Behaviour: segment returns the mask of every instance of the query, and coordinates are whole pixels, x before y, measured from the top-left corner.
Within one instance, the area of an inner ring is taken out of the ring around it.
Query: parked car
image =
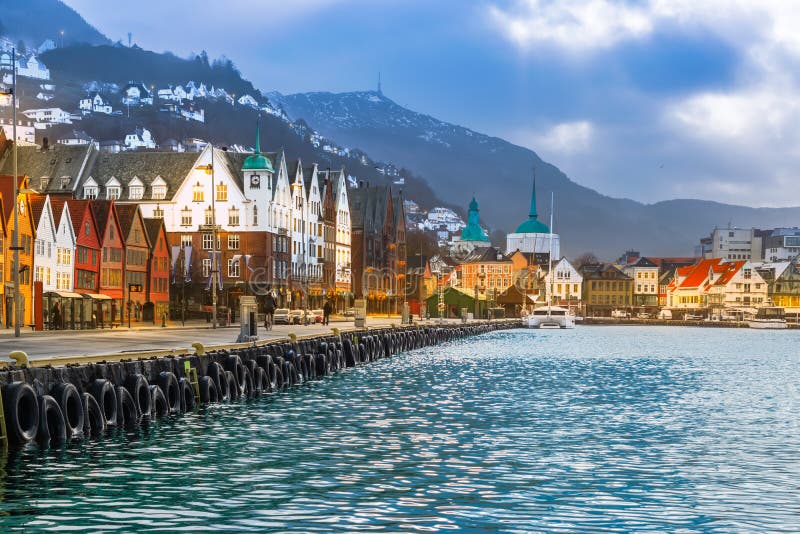
[[[659,319],[664,320],[670,320],[673,318],[671,310],[660,310],[658,316]]]
[[[290,324],[302,324],[304,315],[304,310],[300,309],[294,309],[289,312],[289,316]]]
[[[650,314],[646,312],[641,312],[637,313],[637,318],[640,319],[648,319],[650,318]]]
[[[630,313],[626,311],[622,310],[612,310],[611,315],[614,318],[630,318]]]
[[[700,315],[692,314],[686,314],[684,317],[685,320],[701,320],[704,318]]]
[[[322,323],[324,318],[324,311],[321,309],[313,309],[315,310],[311,310],[309,320],[314,322],[317,323]]]
[[[346,308],[344,312],[344,317],[354,317],[355,315],[355,308],[351,307],[347,308]]]
[[[290,310],[285,308],[279,308],[275,310],[273,316],[273,324],[290,324]]]

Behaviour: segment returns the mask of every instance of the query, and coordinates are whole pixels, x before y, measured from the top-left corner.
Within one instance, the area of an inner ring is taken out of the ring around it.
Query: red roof
[[[13,192],[14,184],[12,175],[0,175],[0,194],[5,199],[11,199],[14,197]],[[3,206],[3,214],[5,221],[9,221],[11,215],[15,205],[15,202],[5,202]],[[25,176],[17,176],[19,189],[23,187],[25,183]]]
[[[722,276],[718,278],[715,282],[716,285],[725,285],[731,281],[732,279],[746,263],[745,261],[737,261],[724,264],[725,269],[722,273]]]
[[[686,278],[681,282],[679,287],[686,288],[693,288],[700,287],[707,279],[710,271],[717,272],[716,269],[719,268],[720,259],[713,259],[709,260],[702,260],[697,264],[677,269],[677,275]]]

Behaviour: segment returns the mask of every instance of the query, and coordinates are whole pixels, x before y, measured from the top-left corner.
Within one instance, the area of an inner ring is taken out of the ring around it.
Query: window
[[[211,272],[211,260],[210,258],[206,258],[202,260],[202,277],[205,277],[204,278],[209,276]]]
[[[120,198],[121,192],[121,186],[108,186],[106,193],[106,198],[110,200],[115,200]]]
[[[158,206],[154,209],[153,213],[153,217],[163,219],[164,217],[164,210],[159,206]]]
[[[181,226],[192,226],[192,212],[186,205],[181,212]]]
[[[236,259],[228,259],[228,277],[233,278],[238,278],[240,275],[240,263],[238,258]]]
[[[258,209],[256,205],[254,205],[253,208],[253,226],[258,225]]]
[[[152,185],[152,199],[160,200],[165,199],[166,195],[166,191],[167,189],[165,185]]]
[[[181,242],[181,247],[187,247],[192,246],[192,235],[188,234],[182,234],[180,244]]]
[[[239,212],[238,208],[234,207],[229,210],[229,218],[228,222],[229,226],[238,226],[239,224]]]
[[[206,250],[211,250],[213,247],[213,234],[208,233],[204,233],[202,239],[203,249]]]
[[[84,232],[87,237],[88,235],[89,237],[91,228],[90,229],[90,224],[87,220],[84,225]]]
[[[204,191],[203,187],[199,181],[193,186],[193,202],[202,202],[204,199]]]
[[[228,197],[228,189],[226,184],[222,183],[216,185],[216,201],[227,201]]]
[[[96,199],[98,195],[98,187],[96,186],[85,186],[84,189],[84,199]]]
[[[36,239],[35,242],[35,253],[40,256],[44,256],[45,252],[45,243],[43,239]]]
[[[211,207],[210,206],[205,209],[204,216],[205,223],[203,223],[207,226],[212,226],[214,222],[214,213]]]
[[[129,187],[129,199],[134,200],[141,200],[144,195],[144,186],[140,185],[133,185]]]
[[[228,249],[231,250],[238,250],[240,246],[240,238],[239,234],[229,234],[228,237]]]

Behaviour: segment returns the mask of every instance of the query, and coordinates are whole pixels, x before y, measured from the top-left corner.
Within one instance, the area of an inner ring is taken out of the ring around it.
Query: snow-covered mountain
[[[531,150],[402,107],[381,93],[367,91],[337,94],[321,92],[286,95],[271,93],[271,100],[281,104],[290,117],[301,117],[312,127],[344,144],[361,148],[375,157],[407,168],[426,179],[435,193],[451,202],[466,206],[473,194],[479,199],[482,218],[492,227],[511,231],[527,217],[533,171],[535,166],[540,216],[549,217],[550,191],[555,193],[555,230],[562,235],[562,251],[571,257],[588,250],[612,260],[629,247],[648,254],[675,255],[690,255],[700,238],[716,226],[732,221],[741,226],[773,227],[800,222],[800,208],[753,208],[696,200],[674,200],[648,205],[627,199],[612,198],[575,183],[555,166],[542,160]]]

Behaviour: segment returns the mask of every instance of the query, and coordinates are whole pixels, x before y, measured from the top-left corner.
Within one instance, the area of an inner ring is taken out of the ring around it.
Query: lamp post
[[[211,181],[212,189],[211,193],[212,205],[212,255],[211,259],[212,293],[212,328],[217,329],[217,275],[219,267],[217,264],[217,229],[215,199],[216,195],[215,180],[214,155],[215,150],[213,144],[209,143],[211,151],[211,164],[195,167],[199,170],[202,170],[211,175]]]
[[[18,147],[17,131],[16,74],[16,49],[12,47],[12,86],[10,91],[6,91],[0,94],[12,97],[12,149],[13,171],[13,200],[14,198],[12,245],[13,255],[12,269],[14,312],[14,337],[20,337],[21,312],[20,305],[20,276],[19,253],[20,249],[19,242],[19,202],[17,145]]]

